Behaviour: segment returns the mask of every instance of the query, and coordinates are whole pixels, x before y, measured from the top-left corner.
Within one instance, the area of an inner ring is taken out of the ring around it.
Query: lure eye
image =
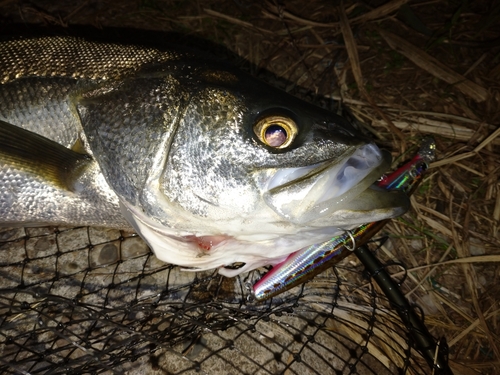
[[[298,132],[298,128],[295,122],[291,118],[280,116],[268,116],[257,122],[254,127],[254,132],[262,143],[270,147],[277,149],[282,149],[289,146],[295,138]]]

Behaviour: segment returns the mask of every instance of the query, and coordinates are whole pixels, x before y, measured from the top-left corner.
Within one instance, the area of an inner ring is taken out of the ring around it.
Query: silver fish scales
[[[146,241],[161,260],[195,269],[219,268],[220,273],[230,277],[266,264],[278,264],[295,250],[320,242],[363,223],[389,218],[402,214],[409,206],[405,194],[375,190],[370,187],[389,166],[390,157],[358,132],[343,118],[277,90],[220,61],[208,58],[206,54],[171,46],[158,48],[97,42],[67,37],[17,38],[0,43],[0,136],[0,225],[88,225],[135,229]],[[229,267],[237,262],[244,267]]]

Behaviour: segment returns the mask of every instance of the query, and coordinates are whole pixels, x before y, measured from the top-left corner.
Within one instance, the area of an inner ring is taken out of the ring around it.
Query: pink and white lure
[[[260,301],[268,299],[307,281],[323,271],[337,263],[348,255],[358,247],[364,244],[389,221],[387,220],[364,224],[339,236],[334,237],[328,241],[312,245],[290,254],[285,261],[274,266],[267,274],[254,284],[251,292],[253,299]],[[400,190],[406,192],[409,196],[415,190],[430,162],[434,160],[435,154],[435,141],[431,138],[427,138],[423,142],[419,150],[412,160],[388,175],[384,175],[376,184],[377,187],[387,190]]]

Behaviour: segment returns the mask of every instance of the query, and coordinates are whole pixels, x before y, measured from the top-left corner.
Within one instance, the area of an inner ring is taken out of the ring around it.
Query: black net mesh
[[[349,267],[349,259],[342,264],[347,266],[332,268],[305,285],[264,303],[248,302],[245,284],[261,276],[256,272],[229,280],[213,272],[191,273],[158,261],[141,239],[134,234],[117,231],[82,227],[78,228],[29,228],[1,229],[0,234],[0,373],[13,374],[98,374],[102,373],[213,374],[410,374],[429,373],[429,368],[412,347],[407,331],[386,299],[368,282],[352,282],[360,279],[361,267]]]

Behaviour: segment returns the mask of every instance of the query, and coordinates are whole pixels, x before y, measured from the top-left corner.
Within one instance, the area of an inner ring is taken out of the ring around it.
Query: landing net
[[[20,228],[0,229],[0,373],[13,374],[192,374],[429,374],[429,367],[416,351],[407,331],[383,294],[367,279],[363,279],[362,267],[350,258],[304,285],[263,303],[248,302],[245,283],[261,276],[260,271],[229,279],[212,272],[191,273],[158,261],[141,239],[132,233],[91,228]]]

